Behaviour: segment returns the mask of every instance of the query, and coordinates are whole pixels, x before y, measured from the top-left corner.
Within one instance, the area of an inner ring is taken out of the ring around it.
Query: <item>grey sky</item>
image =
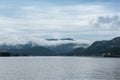
[[[81,40],[96,41],[94,40],[110,39],[120,35],[120,4],[119,6],[120,2],[119,0],[19,0],[21,1],[15,0],[0,0],[0,37],[1,41],[2,41],[6,39],[12,40],[10,39],[23,39],[21,38],[27,39],[38,38],[36,39],[51,38],[63,38],[67,37]]]

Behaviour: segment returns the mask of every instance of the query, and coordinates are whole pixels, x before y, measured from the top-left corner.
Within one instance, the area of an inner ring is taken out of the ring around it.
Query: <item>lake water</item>
[[[17,57],[19,58],[15,57],[2,58],[1,56],[0,61],[0,80],[120,80],[120,58],[96,58],[78,57]]]

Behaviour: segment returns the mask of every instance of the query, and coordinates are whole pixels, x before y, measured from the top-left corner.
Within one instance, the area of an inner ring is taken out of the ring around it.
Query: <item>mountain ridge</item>
[[[79,44],[79,47],[73,48],[78,44],[69,43],[68,45],[68,43],[56,45],[57,46],[41,46],[33,42],[28,42],[27,44],[23,45],[19,45],[19,48],[15,48],[15,46],[10,47],[12,46],[3,45],[3,50],[0,45],[0,49],[2,53],[2,50],[8,52],[16,54],[22,54],[34,56],[95,56],[110,57],[120,57],[120,37],[116,37],[110,40],[105,40],[97,41],[93,42],[89,47],[87,44],[84,44],[84,46],[80,46]],[[88,47],[85,47],[86,46]]]
[[[18,44],[14,45],[4,44],[0,45],[0,52],[9,52],[15,54],[24,54],[34,56],[50,56],[55,55],[56,57],[56,55],[65,53],[70,52],[76,48],[81,46],[82,47],[87,47],[88,45],[89,44],[81,43],[75,43],[75,41],[73,42],[74,41],[67,42],[63,40],[64,41],[59,43],[59,41],[55,44],[51,45],[47,44],[49,45],[44,45],[38,44],[32,41],[27,42],[29,43],[23,44]]]
[[[68,52],[68,56],[70,54],[73,54],[71,56],[75,55],[82,56],[101,56],[108,55],[110,57],[111,56],[112,58],[112,55],[116,56],[120,56],[120,37],[116,37],[116,38],[111,39],[113,40],[108,40],[96,41],[89,46],[88,48],[84,49],[76,49],[69,53]],[[117,51],[117,55],[116,53]],[[81,52],[82,51],[84,52]]]

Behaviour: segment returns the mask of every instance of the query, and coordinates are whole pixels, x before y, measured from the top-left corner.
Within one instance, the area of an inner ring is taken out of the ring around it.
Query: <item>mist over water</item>
[[[8,57],[10,58],[0,58],[0,80],[120,80],[120,59],[118,58],[96,58],[78,57],[21,57],[17,58],[13,57]]]

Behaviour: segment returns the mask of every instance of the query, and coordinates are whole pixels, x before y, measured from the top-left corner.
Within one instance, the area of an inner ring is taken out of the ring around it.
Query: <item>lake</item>
[[[100,58],[82,57],[5,57],[0,57],[0,80],[120,80],[120,58]]]

